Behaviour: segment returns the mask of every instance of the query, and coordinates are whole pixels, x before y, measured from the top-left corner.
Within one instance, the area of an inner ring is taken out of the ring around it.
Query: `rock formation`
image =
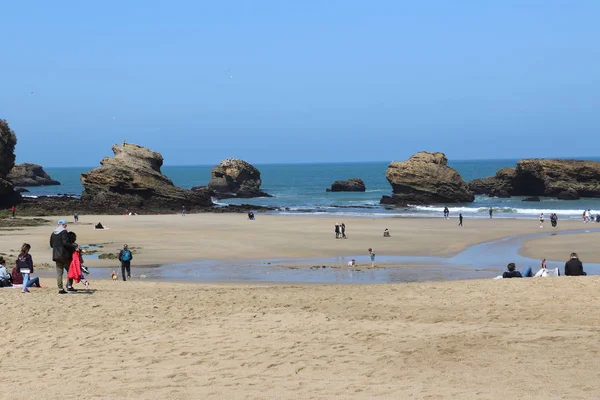
[[[581,160],[535,159],[523,159],[518,162],[516,168],[505,168],[498,171],[495,176],[474,180],[469,185],[475,194],[487,194],[492,196],[499,191],[504,192],[512,196],[550,196],[562,199],[577,199],[581,197],[600,197],[600,162]]]
[[[18,203],[21,201],[21,196],[15,191],[12,183],[7,176],[14,167],[15,157],[14,151],[17,141],[16,135],[9,126],[6,120],[0,119],[0,207],[8,207]]]
[[[25,186],[40,186],[61,185],[61,183],[53,179],[44,171],[43,167],[35,164],[27,163],[15,165],[8,175],[9,180],[16,186],[22,187]]]
[[[171,209],[178,210],[183,206],[189,207],[200,206],[212,206],[211,195],[210,191],[192,191],[174,186],[173,182],[160,172],[163,161],[163,157],[158,153],[141,146],[133,144],[112,145],[113,157],[106,157],[100,162],[101,166],[81,175],[81,181],[84,187],[81,199],[83,203],[106,205],[107,209],[117,207],[124,209]]]
[[[400,162],[393,162],[387,167],[386,177],[393,190],[393,195],[382,198],[381,203],[403,205],[470,202],[474,201],[474,195],[457,171],[447,165],[447,157],[442,153],[419,152],[406,161]]]
[[[358,178],[353,178],[346,180],[339,180],[334,182],[331,186],[332,187],[325,190],[328,192],[365,192],[366,188],[364,183],[362,179]]]
[[[236,197],[240,198],[263,197],[272,197],[259,189],[262,183],[260,171],[248,162],[238,159],[225,159],[211,171],[211,178],[208,187],[215,192],[216,198],[229,198]]]

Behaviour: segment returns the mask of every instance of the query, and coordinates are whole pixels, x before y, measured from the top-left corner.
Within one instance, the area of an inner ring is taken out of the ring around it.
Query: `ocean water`
[[[257,205],[278,207],[283,214],[301,214],[326,215],[334,213],[341,216],[386,217],[407,217],[434,216],[441,217],[444,205],[391,208],[379,205],[380,196],[391,194],[391,187],[385,178],[385,172],[389,162],[370,162],[364,163],[267,164],[255,166],[260,170],[263,182],[262,189],[275,196],[271,198],[239,199],[219,200],[219,204],[236,204],[247,203]],[[560,219],[579,219],[584,209],[600,212],[600,199],[585,199],[574,201],[561,201],[554,198],[542,198],[542,202],[523,202],[521,197],[503,199],[477,196],[474,203],[448,204],[452,216],[457,216],[460,211],[465,218],[488,218],[488,207],[494,207],[494,218],[537,218],[541,212],[545,213],[556,212]],[[79,178],[81,173],[88,171],[94,167],[84,168],[46,168],[47,172],[55,179],[62,182],[62,186],[34,187],[28,188],[31,192],[23,194],[29,196],[69,194],[78,196],[83,190]],[[456,169],[466,181],[493,175],[500,168],[515,166],[518,160],[505,160],[452,161],[448,164]],[[212,166],[164,166],[161,171],[173,180],[176,185],[186,188],[208,184],[210,177]],[[363,178],[367,189],[365,193],[329,193],[325,191],[334,180],[353,178]]]

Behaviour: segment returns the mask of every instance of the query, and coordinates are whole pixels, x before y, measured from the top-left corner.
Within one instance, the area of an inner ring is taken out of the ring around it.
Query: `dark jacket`
[[[70,262],[73,253],[77,246],[69,240],[68,233],[66,229],[57,229],[50,235],[50,245],[53,250],[53,261],[66,261]]]
[[[31,254],[27,254],[23,256],[19,255],[16,261],[16,267],[20,272],[20,269],[28,269],[30,270],[29,274],[34,272],[34,268]]]
[[[522,276],[520,272],[515,270],[516,271],[507,271],[503,273],[503,278],[522,278]]]
[[[571,258],[570,260],[566,262],[565,267],[565,275],[568,276],[581,276],[585,274],[583,270],[583,265],[581,261],[577,258]]]

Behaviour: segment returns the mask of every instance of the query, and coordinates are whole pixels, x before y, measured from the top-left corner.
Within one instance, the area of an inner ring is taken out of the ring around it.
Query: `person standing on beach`
[[[32,257],[29,253],[31,247],[28,243],[24,243],[18,256],[16,262],[16,267],[23,276],[22,293],[29,293],[29,286],[30,277],[34,269]],[[39,284],[39,278],[38,280],[38,286]]]
[[[339,223],[336,223],[335,226],[334,231],[335,229],[335,235],[337,240],[340,236],[340,227]]]
[[[58,294],[65,294],[68,292],[75,292],[76,290],[72,287],[73,283],[72,279],[67,278],[67,290],[65,291],[63,287],[63,271],[68,271],[72,258],[73,252],[77,249],[77,245],[70,242],[69,237],[68,238],[67,224],[65,220],[59,220],[57,228],[53,232],[50,237],[50,247],[53,249],[52,258],[55,263],[57,278],[57,285],[59,290]]]
[[[444,216],[444,218],[448,219],[449,217],[449,211],[448,207],[445,207],[443,212]]]
[[[16,212],[16,207],[14,204],[11,208],[11,212],[12,218],[15,218]]]
[[[118,258],[121,263],[121,268],[123,281],[131,280],[130,264],[133,257],[132,252],[128,249],[128,245],[126,243],[123,248],[119,253]]]
[[[341,223],[340,227],[341,229],[341,235],[343,239],[346,239],[347,237],[345,233],[346,228],[345,223]]]
[[[79,219],[78,213],[74,213],[74,222],[77,223],[78,223]]]
[[[371,268],[374,268],[375,266],[375,256],[376,256],[372,248],[369,248],[368,250],[370,255],[371,263]]]
[[[489,218],[492,219],[493,217],[493,208],[491,207],[489,207]]]
[[[544,225],[544,215],[543,211],[540,215],[539,220],[540,224],[540,228],[543,228],[544,227],[543,223]]]
[[[462,213],[459,213],[459,222],[458,226],[463,226],[463,218]]]
[[[558,221],[557,215],[556,213],[552,213],[550,218],[552,227],[555,228],[557,227],[557,219]]]
[[[181,215],[184,216],[186,215],[186,208],[187,207],[183,206],[182,207]]]

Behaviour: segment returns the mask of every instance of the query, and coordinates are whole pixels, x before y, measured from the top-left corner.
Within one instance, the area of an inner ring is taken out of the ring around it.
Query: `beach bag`
[[[131,251],[129,250],[125,250],[122,257],[122,261],[131,261],[132,257]]]

